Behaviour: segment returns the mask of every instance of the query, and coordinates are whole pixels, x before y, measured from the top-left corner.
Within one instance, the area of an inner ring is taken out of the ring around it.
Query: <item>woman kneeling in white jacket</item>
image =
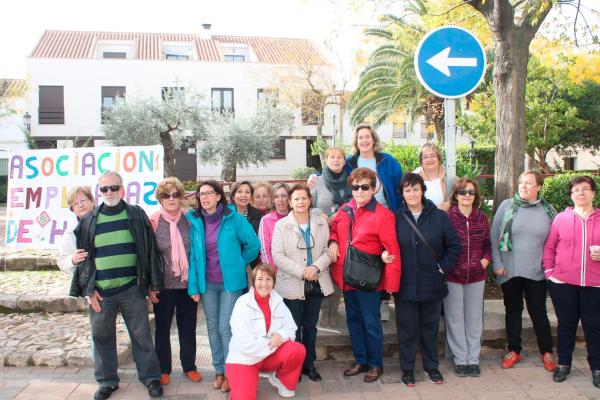
[[[284,303],[282,297],[273,290],[276,276],[273,267],[267,264],[260,264],[253,269],[253,287],[236,301],[230,321],[232,334],[226,365],[226,374],[231,385],[231,400],[255,400],[258,387],[259,372],[270,372],[269,381],[278,391],[280,397],[294,397],[306,351],[302,344],[294,341],[297,327],[289,310]]]

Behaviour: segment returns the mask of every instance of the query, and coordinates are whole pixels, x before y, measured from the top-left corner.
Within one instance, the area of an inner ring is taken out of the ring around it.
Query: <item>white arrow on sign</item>
[[[448,47],[443,50],[426,61],[429,64],[448,77],[452,76],[449,69],[450,66],[463,67],[477,67],[477,58],[453,58],[449,57],[450,47]]]

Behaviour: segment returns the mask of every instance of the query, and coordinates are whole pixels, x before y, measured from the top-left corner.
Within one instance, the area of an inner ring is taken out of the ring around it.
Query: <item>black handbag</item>
[[[343,279],[344,283],[354,288],[365,291],[375,291],[379,286],[382,276],[384,265],[380,255],[368,253],[358,249],[352,245],[352,228],[354,220],[354,216],[351,207],[344,207],[343,210],[347,212],[350,218],[349,231],[349,242],[346,254],[343,271]]]
[[[323,295],[319,281],[313,281],[305,280],[304,283],[304,293],[305,297],[312,297],[323,296]]]

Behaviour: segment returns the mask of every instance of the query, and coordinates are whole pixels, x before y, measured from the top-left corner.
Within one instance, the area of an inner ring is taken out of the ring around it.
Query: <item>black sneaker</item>
[[[437,369],[425,369],[424,371],[425,373],[433,383],[438,384],[443,384],[444,382],[443,377],[439,370]]]
[[[570,373],[571,368],[572,367],[563,365],[559,365],[555,370],[553,373],[553,379],[554,381],[559,383],[565,381]]]
[[[461,377],[467,377],[468,375],[468,366],[466,365],[460,364],[454,366],[454,369],[456,376]]]
[[[101,387],[96,391],[94,396],[94,400],[105,400],[109,398],[112,394],[114,391],[118,390],[119,386],[117,385],[118,386],[110,387]]]
[[[598,388],[600,388],[600,370],[594,370],[596,371],[592,371],[592,381],[594,386]]]
[[[162,397],[163,393],[163,389],[159,381],[152,381],[148,383],[147,387],[149,396],[153,398],[155,398]]]
[[[480,370],[479,365],[475,364],[472,364],[467,366],[467,375],[470,377],[479,377],[481,373]]]
[[[407,386],[408,387],[414,387],[415,385],[415,381],[414,374],[413,370],[404,370],[401,379],[401,383]]]

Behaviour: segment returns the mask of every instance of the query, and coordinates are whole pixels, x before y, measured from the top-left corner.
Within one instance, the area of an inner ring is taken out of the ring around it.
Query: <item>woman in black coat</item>
[[[426,189],[422,176],[412,173],[408,173],[403,177],[401,185],[403,200],[399,209],[396,213],[396,229],[400,250],[402,265],[402,272],[399,292],[394,293],[397,330],[400,352],[400,364],[403,372],[402,383],[408,386],[415,386],[414,371],[417,346],[420,345],[424,371],[431,381],[438,384],[443,383],[443,377],[439,371],[436,344],[443,301],[448,292],[446,274],[453,269],[461,250],[460,240],[446,213],[435,206],[433,202],[425,198]],[[418,230],[429,246],[423,240],[415,231],[409,222]]]

